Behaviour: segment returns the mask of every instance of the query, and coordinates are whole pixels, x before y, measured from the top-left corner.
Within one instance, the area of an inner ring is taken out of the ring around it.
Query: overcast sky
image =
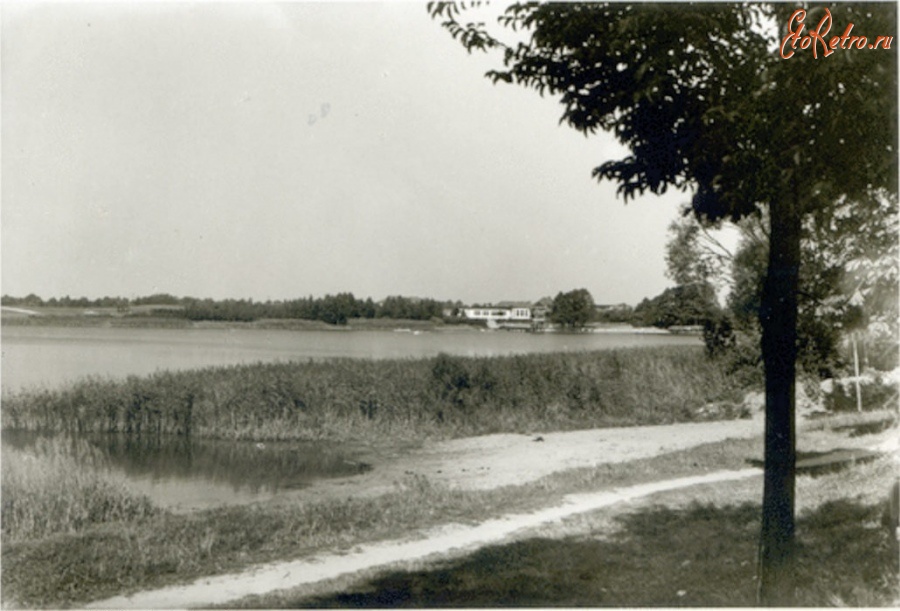
[[[592,168],[624,152],[608,135],[585,137],[558,122],[562,107],[554,100],[514,85],[494,85],[482,75],[498,58],[468,53],[429,17],[422,3],[167,4],[2,3],[2,293],[18,296],[141,296],[163,291],[179,296],[281,299],[348,291],[377,299],[396,294],[478,302],[531,299],[586,287],[598,303],[636,302],[671,285],[664,275],[665,230],[689,195],[676,192],[623,204],[612,184],[598,184],[591,176]]]

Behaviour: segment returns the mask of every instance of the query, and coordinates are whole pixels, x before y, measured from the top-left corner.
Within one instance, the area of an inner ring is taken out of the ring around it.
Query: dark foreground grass
[[[243,601],[243,606],[272,608],[327,607],[742,607],[756,606],[756,553],[760,521],[759,503],[747,499],[759,493],[746,481],[662,494],[639,506],[596,513],[594,518],[580,519],[575,533],[557,537],[540,535],[482,549],[464,557],[423,568],[383,572],[362,583],[352,584],[335,593],[309,596],[278,594]],[[869,492],[852,498],[835,498],[821,492],[822,479],[801,478],[800,491],[804,499],[798,522],[798,566],[796,598],[797,606],[893,606],[898,599],[898,557],[889,532],[882,524],[883,496],[896,472],[889,460],[854,469],[850,472],[825,477],[824,487],[834,492],[842,478]],[[707,499],[698,503],[692,496]]]
[[[696,505],[675,510],[660,506],[644,508],[619,518],[616,533],[609,537],[590,535],[563,539],[535,538],[483,549],[464,559],[427,570],[389,573],[346,593],[304,600],[287,601],[287,607],[589,607],[602,606],[625,607],[746,607],[756,605],[755,557],[759,525],[759,506],[751,502],[733,506]],[[805,534],[800,536],[798,605],[823,606],[841,603],[853,606],[888,606],[896,593],[889,578],[897,570],[884,529],[877,527],[879,508],[846,502],[829,504],[800,519],[798,526]]]

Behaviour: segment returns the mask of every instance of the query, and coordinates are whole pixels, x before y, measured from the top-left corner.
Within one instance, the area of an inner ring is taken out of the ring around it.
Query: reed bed
[[[118,521],[133,521],[155,515],[157,511],[146,497],[137,496],[130,492],[122,482],[108,473],[102,453],[83,440],[59,438],[38,440],[29,451],[19,450],[3,445],[2,450],[2,530],[4,546],[18,541],[37,539],[58,533],[77,534],[96,524]]]
[[[181,372],[164,372],[120,381],[90,378],[60,390],[25,391],[4,396],[2,428],[58,432],[122,432],[138,436],[168,434],[235,439],[272,440],[426,439],[489,433],[666,423],[704,418],[698,408],[710,403],[729,406],[720,417],[734,417],[742,394],[717,361],[708,359],[699,348],[661,347],[596,352],[543,354],[482,358],[441,355],[430,359],[373,361],[349,359],[232,366]]]

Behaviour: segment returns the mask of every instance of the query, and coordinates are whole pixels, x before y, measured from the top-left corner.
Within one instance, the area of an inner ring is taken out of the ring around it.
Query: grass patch
[[[346,577],[228,604],[249,608],[339,607],[352,606],[452,607],[543,606],[755,606],[756,551],[762,481],[755,479],[701,485],[657,494],[635,503],[625,503],[534,529],[511,544],[495,546],[441,563],[412,563],[404,569],[370,570],[364,577]],[[900,594],[897,585],[897,548],[891,546],[891,535],[881,522],[887,507],[886,495],[897,474],[891,458],[885,458],[822,477],[799,476],[797,482],[799,565],[797,600],[801,606],[895,606]],[[625,464],[578,470],[546,478],[535,487],[569,491],[592,490],[678,477],[685,474],[746,467],[747,460],[762,455],[762,440],[732,440]],[[798,440],[801,450],[822,449],[845,443],[847,438],[831,430],[855,422],[849,415],[803,425]],[[864,413],[856,421],[869,421]]]
[[[318,551],[343,549],[362,542],[393,538],[418,529],[450,521],[472,520],[487,513],[499,513],[515,496],[510,490],[487,493],[466,493],[435,486],[420,478],[412,478],[402,483],[392,492],[373,499],[351,499],[296,505],[264,505],[224,508],[187,515],[163,514],[150,521],[111,523],[71,535],[61,535],[2,546],[3,597],[30,606],[53,606],[75,604],[122,592],[191,580],[197,577],[235,570],[257,563],[300,556]],[[523,503],[533,505],[537,498]]]

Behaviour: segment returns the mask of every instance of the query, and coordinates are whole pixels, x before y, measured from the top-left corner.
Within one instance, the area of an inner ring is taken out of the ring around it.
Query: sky
[[[0,283],[3,295],[57,297],[143,296],[161,292],[181,296],[274,300],[348,292],[360,298],[400,295],[478,303],[535,299],[585,287],[598,303],[636,303],[673,285],[664,275],[667,228],[691,195],[675,192],[623,202],[612,183],[597,183],[590,170],[627,152],[605,133],[587,137],[558,122],[563,109],[557,100],[518,86],[492,83],[483,74],[501,60],[496,56],[469,54],[427,15],[424,4],[404,2],[333,3],[3,3],[0,72],[2,91],[2,182],[0,186]]]

